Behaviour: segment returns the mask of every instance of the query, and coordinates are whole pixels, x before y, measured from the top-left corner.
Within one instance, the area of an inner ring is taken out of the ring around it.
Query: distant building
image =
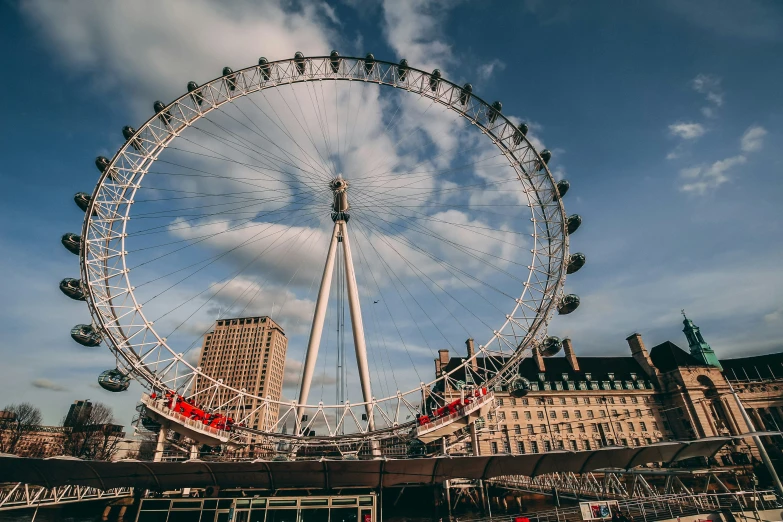
[[[92,403],[88,400],[77,400],[71,405],[63,423],[64,427],[72,427],[76,425],[84,423],[89,418],[92,411]]]
[[[627,337],[631,357],[577,357],[570,339],[563,339],[565,357],[545,358],[536,352],[520,364],[519,374],[530,381],[530,391],[524,397],[512,397],[504,386],[495,388],[496,408],[479,425],[477,437],[453,437],[453,452],[486,454],[501,453],[535,453],[553,450],[587,450],[609,445],[642,446],[664,440],[680,440],[747,433],[752,430],[745,421],[732,391],[733,387],[758,431],[783,429],[783,353],[752,357],[720,360],[692,321],[685,317],[683,331],[689,344],[688,352],[668,341],[647,350],[639,333]],[[727,447],[719,456],[723,464],[742,464],[757,453],[748,440]],[[473,371],[452,373],[454,381],[472,385],[484,366],[495,367],[501,362],[479,357],[474,360]],[[436,375],[453,370],[462,363],[462,357],[450,357],[447,350],[441,350],[435,364]],[[773,458],[783,459],[777,444],[768,437],[764,442]],[[446,389],[446,397],[459,397],[459,389]],[[473,354],[473,340],[467,340],[468,356]],[[479,448],[474,452],[472,445],[476,440]]]
[[[204,374],[216,380],[221,379],[223,384],[239,390],[245,390],[250,396],[265,397],[275,401],[281,398],[287,346],[287,339],[281,326],[267,316],[223,319],[217,321],[214,328],[204,336],[199,364]],[[254,428],[270,430],[277,421],[278,409],[276,404],[264,409],[263,402],[253,399],[242,405],[227,405],[228,414],[240,422],[245,416],[249,416],[246,425]],[[208,407],[213,399],[214,382],[200,375],[196,381],[193,394],[197,402]]]

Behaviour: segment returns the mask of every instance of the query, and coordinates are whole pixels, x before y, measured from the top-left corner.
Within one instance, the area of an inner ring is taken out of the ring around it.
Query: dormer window
[[[607,375],[609,380],[611,381],[614,380],[614,373],[608,373]]]
[[[591,373],[585,373],[585,377],[587,381],[591,381],[592,380],[591,375]]]
[[[631,373],[630,376],[633,381],[636,381],[637,379],[637,374],[635,373]]]
[[[562,373],[561,376],[563,381],[567,381],[568,379],[568,373]]]
[[[542,382],[546,380],[546,377],[544,373],[539,373],[538,376],[539,381],[543,381]]]

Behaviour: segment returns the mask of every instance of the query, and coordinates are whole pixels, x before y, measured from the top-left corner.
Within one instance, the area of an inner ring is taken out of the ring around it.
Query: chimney
[[[449,349],[442,349],[438,351],[439,358],[435,360],[436,376],[439,377],[442,371],[447,365],[449,361]]]
[[[626,338],[633,358],[639,363],[650,378],[655,379],[658,375],[658,371],[655,367],[643,342],[641,334],[635,333]]]
[[[472,358],[475,354],[474,339],[470,338],[465,341],[467,348],[467,355],[468,359]],[[478,370],[478,363],[475,358],[471,360],[470,365],[473,370],[476,371]]]
[[[532,352],[533,357],[537,365],[539,372],[544,372],[545,370],[544,358],[542,356],[538,348],[539,347],[533,347]]]
[[[578,361],[573,349],[572,343],[570,338],[565,338],[562,342],[564,349],[565,357],[569,363],[572,369],[576,372],[580,371]]]

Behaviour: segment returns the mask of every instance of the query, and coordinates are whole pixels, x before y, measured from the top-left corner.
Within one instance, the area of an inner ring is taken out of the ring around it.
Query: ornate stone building
[[[520,363],[519,374],[530,382],[530,391],[524,397],[512,397],[504,386],[495,389],[495,409],[477,426],[474,435],[467,432],[449,438],[449,453],[474,453],[473,446],[478,444],[478,454],[543,452],[554,449],[587,450],[609,445],[641,446],[664,440],[678,440],[747,433],[750,429],[739,407],[742,402],[757,430],[779,430],[783,425],[783,353],[752,357],[719,360],[694,323],[685,317],[683,330],[689,345],[689,352],[668,341],[647,350],[639,333],[627,337],[631,356],[577,357],[571,339],[562,340],[564,357],[544,358],[538,353]],[[724,450],[717,458],[724,464],[744,464],[756,451],[748,439]],[[436,373],[449,372],[461,364],[461,357],[450,357],[448,350],[441,350],[435,364]],[[765,443],[773,459],[783,457],[771,439],[767,438]],[[482,366],[493,363],[477,357],[474,367],[479,375]],[[470,384],[471,377],[454,373],[452,379]],[[467,356],[473,354],[473,340],[467,340]],[[448,396],[459,397],[459,390],[445,390]]]

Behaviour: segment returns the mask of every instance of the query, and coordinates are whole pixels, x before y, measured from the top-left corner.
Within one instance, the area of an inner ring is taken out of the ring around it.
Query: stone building
[[[238,390],[244,390],[252,396],[267,397],[273,400],[279,400],[281,396],[287,347],[287,338],[281,326],[267,316],[217,320],[214,329],[204,336],[199,364],[204,374],[216,379],[222,379],[223,383]],[[276,405],[270,407],[268,411],[264,411],[260,402],[255,399],[241,406],[244,410],[231,412],[235,419],[242,419],[246,413],[251,416],[246,423],[248,427],[271,430],[278,417],[278,409]],[[193,393],[200,404],[208,404],[210,400],[210,390],[214,388],[211,381],[201,376],[197,378]]]
[[[758,430],[776,430],[783,425],[783,353],[752,357],[719,360],[694,323],[686,317],[682,323],[689,348],[688,352],[668,341],[647,350],[639,333],[627,337],[631,356],[613,356],[577,357],[571,339],[562,340],[564,357],[543,357],[537,352],[521,362],[518,373],[530,382],[530,391],[524,397],[513,397],[505,386],[495,387],[495,409],[476,425],[477,434],[459,433],[447,442],[450,453],[474,453],[472,445],[478,444],[478,454],[543,452],[554,449],[587,450],[610,445],[641,446],[664,440],[679,440],[745,433],[752,430],[744,420],[736,396],[744,406]],[[744,463],[757,452],[750,443],[740,442],[723,451],[718,457],[725,464]],[[436,373],[449,372],[461,364],[462,357],[450,357],[448,350],[441,350],[435,364]],[[497,362],[479,356],[473,363],[479,375],[483,366],[497,366]],[[765,443],[774,457],[781,454],[770,438]],[[454,373],[452,379],[470,384],[470,376]],[[473,354],[473,341],[467,340],[467,357]],[[459,397],[459,390],[445,390],[448,397]]]

